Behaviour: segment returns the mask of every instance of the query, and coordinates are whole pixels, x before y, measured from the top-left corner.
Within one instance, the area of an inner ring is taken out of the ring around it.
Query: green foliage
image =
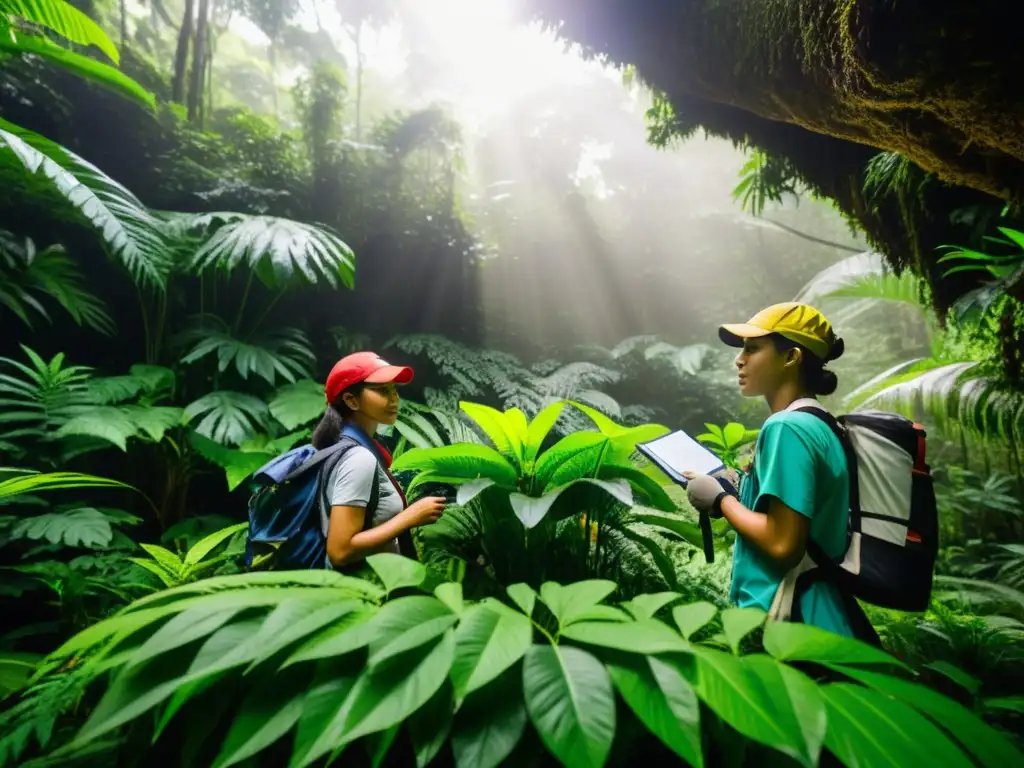
[[[80,222],[94,231],[111,255],[121,261],[135,280],[142,286],[163,288],[171,265],[167,243],[159,221],[132,193],[97,168],[67,149],[37,134],[0,119],[0,180],[8,191],[20,191],[37,204],[53,203],[57,211],[68,210]]]
[[[769,154],[754,147],[740,172],[740,181],[733,191],[733,198],[739,202],[742,210],[748,211],[755,216],[760,216],[768,202],[781,203],[787,194],[798,197],[805,188],[796,170],[787,159]]]
[[[240,339],[235,337],[225,322],[216,317],[205,317],[187,336],[196,342],[180,362],[190,364],[212,356],[217,357],[217,370],[223,374],[231,365],[242,379],[248,379],[251,374],[255,374],[273,386],[279,378],[294,384],[298,378],[308,377],[310,368],[315,358],[305,333],[293,328],[279,328],[254,334],[253,339]]]
[[[161,546],[142,543],[141,547],[150,558],[129,558],[129,560],[157,576],[164,588],[169,589],[193,582],[210,575],[210,570],[239,555],[242,549],[231,546],[231,540],[239,541],[237,535],[248,529],[248,523],[242,523],[225,528],[207,536],[195,544],[186,552],[180,556]],[[214,555],[220,546],[226,544],[226,549],[219,554]]]
[[[964,294],[954,306],[954,311],[960,319],[977,323],[981,321],[1000,305],[1007,294],[1020,297],[1019,284],[1024,274],[1024,232],[1005,227],[998,227],[1003,237],[985,237],[986,241],[1002,250],[1009,249],[1009,253],[993,254],[956,246],[942,246],[948,252],[938,260],[939,264],[960,262],[945,269],[945,277],[960,273],[983,272],[994,279],[975,289]]]
[[[740,449],[757,440],[759,430],[753,429],[748,429],[739,423],[731,422],[723,427],[711,424],[705,424],[708,432],[697,436],[697,440],[710,447],[713,452],[720,457],[726,466],[736,469],[740,469]]]
[[[27,327],[32,328],[33,315],[39,315],[49,323],[53,321],[41,299],[50,297],[68,313],[76,324],[89,327],[107,335],[113,334],[114,326],[103,302],[85,288],[83,276],[77,265],[60,245],[52,245],[40,251],[30,237],[19,243],[9,232],[0,230],[0,305],[14,313]]]
[[[40,702],[68,660],[77,659],[75,676],[105,687],[73,741],[47,745],[53,759],[70,759],[96,743],[118,749],[108,738],[130,723],[155,730],[153,750],[172,758],[200,745],[172,736],[174,723],[206,718],[204,762],[226,767],[261,753],[301,767],[346,749],[397,750],[396,730],[407,728],[412,750],[426,761],[449,744],[458,765],[498,765],[522,741],[528,719],[546,750],[567,766],[605,766],[612,759],[611,744],[619,735],[630,742],[629,754],[653,737],[691,765],[715,764],[727,748],[768,757],[773,749],[806,766],[816,765],[826,752],[852,766],[865,755],[892,762],[926,748],[931,758],[948,765],[1008,765],[1021,758],[1009,741],[964,707],[909,680],[897,659],[857,642],[802,625],[771,624],[764,630],[764,653],[743,654],[746,638],[765,618],[757,612],[725,611],[720,620],[733,648],[722,651],[715,640],[694,643],[683,635],[714,618],[714,608],[694,624],[694,606],[676,606],[672,612],[680,630],[646,613],[667,613],[665,595],[640,596],[630,604],[638,618],[603,603],[615,586],[610,582],[545,583],[538,594],[520,584],[508,590],[512,605],[490,599],[474,604],[463,599],[458,583],[438,585],[433,596],[415,591],[427,575],[422,565],[379,554],[368,561],[392,594],[369,582],[328,572],[270,573],[220,577],[172,589],[144,599],[73,638],[46,660],[23,700]],[[57,713],[37,705],[7,712],[2,747],[14,759],[26,754],[31,727]],[[642,727],[630,733],[618,718],[629,711]],[[209,704],[226,696],[238,705],[212,710]],[[539,620],[545,610],[556,623]]]
[[[269,216],[247,216],[236,213],[211,213],[188,217],[175,226],[188,231],[212,231],[212,235],[194,255],[191,266],[199,272],[212,266],[230,272],[243,264],[268,287],[281,287],[294,280],[314,285],[322,281],[334,288],[340,283],[349,288],[354,286],[354,253],[335,233],[326,228]]]
[[[136,82],[115,68],[62,46],[39,32],[45,30],[55,33],[69,42],[83,46],[95,46],[116,64],[120,61],[119,53],[107,35],[86,15],[64,0],[4,0],[0,5],[0,51],[37,56],[92,83],[120,94],[150,109],[155,109],[156,104],[153,95]]]
[[[190,422],[198,418],[200,419],[195,428],[197,433],[223,444],[238,445],[254,435],[267,414],[267,405],[261,400],[251,395],[239,392],[222,390],[209,393],[192,402],[184,411],[184,418]]]

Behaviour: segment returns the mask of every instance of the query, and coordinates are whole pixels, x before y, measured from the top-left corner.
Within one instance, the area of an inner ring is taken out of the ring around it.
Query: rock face
[[[938,3],[928,0],[526,0],[536,15],[560,27],[562,35],[621,64],[633,64],[648,83],[668,94],[679,115],[700,125],[732,123],[730,133],[746,132],[752,137],[769,130],[760,120],[784,123],[848,142],[898,152],[946,182],[1015,202],[1024,200],[1024,89],[1019,82],[1024,56],[1012,2],[1002,0]]]

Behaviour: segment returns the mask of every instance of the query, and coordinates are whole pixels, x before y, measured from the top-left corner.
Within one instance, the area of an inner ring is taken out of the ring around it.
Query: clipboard
[[[651,461],[675,482],[685,488],[688,482],[681,472],[692,471],[701,474],[711,474],[726,468],[719,457],[682,430],[677,430],[654,440],[636,445],[637,450]]]
[[[688,482],[681,472],[690,471],[708,475],[726,468],[720,458],[682,430],[677,430],[654,440],[636,445],[637,450],[649,459],[676,483],[685,488]],[[699,516],[699,524],[706,563],[714,563],[714,546],[710,518],[707,513],[701,512]]]

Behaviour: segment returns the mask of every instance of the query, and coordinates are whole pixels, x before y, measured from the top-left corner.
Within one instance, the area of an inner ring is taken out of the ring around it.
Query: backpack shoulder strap
[[[331,473],[340,462],[348,451],[357,447],[364,447],[360,442],[349,436],[343,434],[339,442],[324,451],[331,451],[330,455],[326,456],[319,471],[318,484],[318,496],[324,509],[329,513],[330,507],[329,493],[327,485]],[[365,510],[363,530],[372,527],[372,517],[376,510],[379,499],[379,464],[375,464],[374,473],[371,485],[370,494]]]
[[[824,409],[817,407],[795,408],[795,412],[807,413],[818,418],[827,425],[840,442],[846,459],[849,479],[849,494],[850,498],[849,507],[850,521],[849,528],[851,532],[859,533],[861,529],[861,509],[859,487],[859,480],[857,456],[852,443],[847,432],[834,416]]]

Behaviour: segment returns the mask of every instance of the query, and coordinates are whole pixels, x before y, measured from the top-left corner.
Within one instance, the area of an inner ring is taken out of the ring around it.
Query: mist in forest
[[[746,157],[726,141],[698,136],[662,150],[649,145],[644,117],[652,98],[642,86],[561,42],[552,31],[516,20],[512,0],[430,0],[397,0],[358,10],[358,3],[304,2],[285,35],[274,45],[249,15],[231,15],[218,44],[216,101],[222,107],[238,102],[261,112],[277,112],[283,124],[302,127],[291,89],[316,58],[333,61],[347,72],[344,140],[373,149],[373,125],[396,109],[442,109],[458,128],[451,136],[458,207],[471,232],[480,240],[475,269],[483,315],[482,341],[528,355],[581,343],[612,344],[634,334],[658,334],[678,343],[707,340],[717,322],[746,316],[766,302],[791,299],[810,276],[848,253],[802,239],[770,225],[774,219],[815,237],[856,245],[842,220],[828,206],[807,200],[772,206],[760,220],[745,213],[731,195]],[[423,312],[437,306],[425,298]]]

